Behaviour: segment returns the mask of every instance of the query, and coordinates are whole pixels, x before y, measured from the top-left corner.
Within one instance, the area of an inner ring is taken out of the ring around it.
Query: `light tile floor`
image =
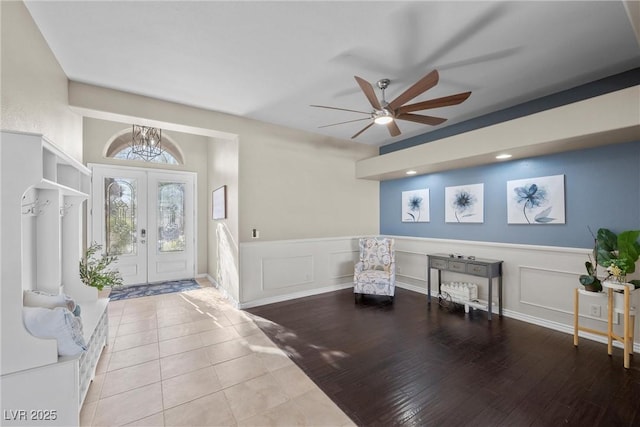
[[[355,425],[283,352],[264,335],[247,314],[232,307],[219,291],[203,280],[204,287],[200,290],[111,302],[109,306],[110,343],[104,350],[81,412],[81,426],[348,426]]]

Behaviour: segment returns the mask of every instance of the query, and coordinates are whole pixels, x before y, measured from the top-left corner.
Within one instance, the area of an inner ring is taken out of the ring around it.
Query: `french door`
[[[103,251],[119,257],[115,265],[120,272],[126,285],[191,278],[195,277],[195,233],[196,215],[194,198],[195,188],[195,173],[180,172],[89,164],[93,172],[92,185],[91,240],[102,245]]]

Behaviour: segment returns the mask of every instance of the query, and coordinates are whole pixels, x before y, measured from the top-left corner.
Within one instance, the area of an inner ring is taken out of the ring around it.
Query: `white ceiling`
[[[319,129],[318,126],[364,117],[360,114],[308,107],[314,104],[369,111],[369,105],[352,76],[357,75],[374,84],[380,78],[392,79],[386,97],[389,101],[434,68],[440,72],[440,83],[414,101],[418,101],[471,90],[473,95],[463,104],[423,112],[449,119],[436,128],[399,120],[402,136],[391,138],[384,126],[374,126],[357,138],[360,143],[382,145],[417,135],[640,66],[640,47],[624,5],[621,1],[490,2],[426,1],[404,2],[232,1],[26,1],[27,7],[70,80],[92,84],[255,119],[347,140],[368,123],[364,121]]]

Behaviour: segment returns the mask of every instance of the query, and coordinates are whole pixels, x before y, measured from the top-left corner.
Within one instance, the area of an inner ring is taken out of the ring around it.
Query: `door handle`
[[[142,228],[140,232],[141,236],[141,242],[142,244],[146,243],[146,239],[145,241],[146,235],[146,229]]]

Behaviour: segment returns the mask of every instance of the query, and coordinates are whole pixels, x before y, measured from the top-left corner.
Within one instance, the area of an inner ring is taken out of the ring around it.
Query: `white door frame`
[[[145,261],[144,274],[145,278],[140,282],[137,278],[138,283],[142,283],[195,277],[196,273],[197,247],[197,174],[192,172],[153,168],[146,168],[104,164],[90,163],[86,166],[93,170],[101,171],[97,175],[104,176],[104,172],[116,174],[120,171],[123,175],[127,174],[138,177],[143,176],[145,188],[140,190],[144,198],[144,203],[139,201],[139,205],[144,204],[144,208],[140,210],[145,217],[140,219],[137,228],[139,242],[146,241],[140,252],[144,253]],[[155,246],[155,241],[150,240],[157,237],[157,231],[150,230],[147,223],[147,218],[151,218],[154,210],[150,206],[149,202],[156,199],[151,194],[149,183],[159,181],[163,176],[169,179],[179,177],[185,178],[185,183],[191,187],[191,200],[187,201],[192,204],[193,208],[192,224],[186,223],[193,237],[187,244],[191,243],[191,256],[188,260],[187,272],[189,277],[180,277],[172,276],[170,272],[151,272],[152,261],[162,261],[162,256],[151,256]],[[92,177],[92,201],[89,207],[88,242],[96,241],[104,243],[104,221],[99,217],[104,209],[104,190],[102,184],[94,183]],[[147,229],[147,235],[143,238],[139,233],[142,228]],[[135,284],[131,280],[124,284]],[[98,190],[94,192],[96,185]]]

